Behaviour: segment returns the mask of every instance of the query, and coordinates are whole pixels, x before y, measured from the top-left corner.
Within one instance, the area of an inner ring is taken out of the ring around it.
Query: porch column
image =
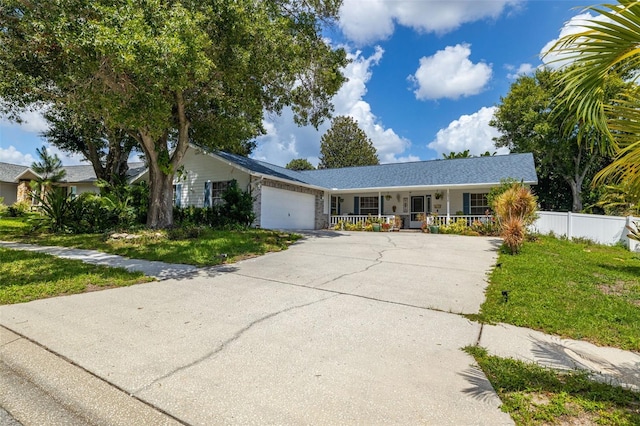
[[[447,225],[450,221],[450,191],[448,187],[446,196],[447,200],[446,202],[447,216]]]

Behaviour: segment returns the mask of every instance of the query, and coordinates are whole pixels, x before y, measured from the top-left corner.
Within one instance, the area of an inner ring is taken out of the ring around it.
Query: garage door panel
[[[315,221],[315,197],[314,195],[263,186],[261,198],[261,227],[271,229],[314,229]]]

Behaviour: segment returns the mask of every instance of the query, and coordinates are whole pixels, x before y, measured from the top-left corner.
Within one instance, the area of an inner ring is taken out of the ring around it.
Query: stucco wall
[[[3,204],[7,205],[11,205],[17,201],[17,184],[14,183],[0,182],[0,197],[4,198]]]

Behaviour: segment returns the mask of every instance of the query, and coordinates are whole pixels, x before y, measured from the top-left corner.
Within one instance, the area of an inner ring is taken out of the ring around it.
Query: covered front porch
[[[374,218],[381,223],[387,223],[392,227],[403,229],[420,229],[424,221],[431,225],[445,225],[464,218],[469,225],[475,221],[483,221],[490,218],[487,197],[490,187],[477,187],[475,188],[419,188],[352,192],[338,192],[330,194],[331,206],[330,224],[333,228],[340,223],[358,224]]]

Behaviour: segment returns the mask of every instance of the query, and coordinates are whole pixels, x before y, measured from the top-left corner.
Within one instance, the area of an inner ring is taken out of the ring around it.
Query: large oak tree
[[[583,209],[583,188],[596,172],[611,160],[595,148],[604,143],[606,137],[597,129],[577,120],[573,111],[562,106],[560,94],[563,88],[560,84],[564,71],[538,70],[531,76],[521,76],[512,85],[508,94],[501,101],[490,124],[500,130],[501,136],[495,139],[496,147],[507,147],[513,152],[533,152],[541,184],[537,194],[544,208],[562,209],[563,192],[571,194],[571,211],[578,212]],[[611,92],[619,89],[619,81],[609,87]],[[581,138],[589,140],[589,144],[577,142]]]
[[[335,20],[341,3],[337,0],[194,0],[172,1],[150,0],[56,0],[48,1],[6,0],[0,10],[0,69],[0,93],[4,112],[17,118],[21,109],[39,103],[61,107],[102,123],[109,129],[124,129],[138,144],[148,164],[150,192],[148,227],[172,226],[172,181],[190,142],[206,147],[248,154],[252,139],[264,132],[262,122],[265,111],[279,113],[285,106],[291,106],[297,123],[317,125],[332,112],[331,98],[345,81],[339,69],[347,63],[343,49],[334,49],[320,36],[323,22]]]

